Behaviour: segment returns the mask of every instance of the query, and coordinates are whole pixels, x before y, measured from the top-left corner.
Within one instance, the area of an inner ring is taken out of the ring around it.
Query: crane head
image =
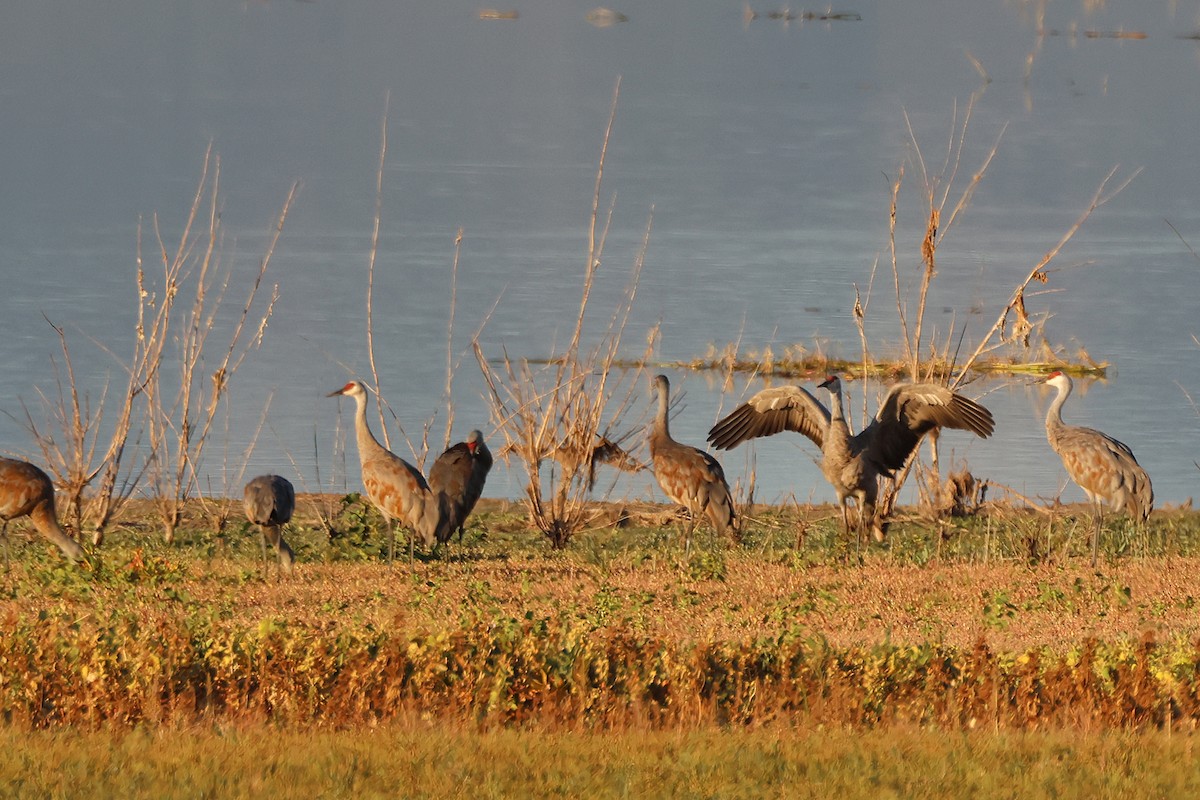
[[[327,395],[329,397],[340,395],[351,396],[365,396],[366,392],[366,386],[360,381],[356,380],[352,380],[340,389],[332,392]]]
[[[817,385],[820,388],[826,388],[832,392],[840,391],[840,379],[837,375],[829,374],[824,381]]]
[[[1039,380],[1038,382],[1047,384],[1056,388],[1067,388],[1071,386],[1072,381],[1066,374],[1059,370],[1055,370]]]

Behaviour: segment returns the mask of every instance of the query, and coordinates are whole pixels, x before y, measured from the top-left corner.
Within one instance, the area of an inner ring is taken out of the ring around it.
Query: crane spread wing
[[[858,447],[885,475],[902,467],[923,436],[933,428],[948,428],[968,430],[981,437],[989,437],[994,431],[994,420],[990,411],[973,400],[938,384],[899,384],[890,389],[871,424],[855,437]]]
[[[821,448],[829,425],[830,413],[816,398],[803,388],[791,385],[763,389],[717,423],[710,430],[706,440],[719,449],[729,449],[749,439],[773,435],[785,430],[801,433]]]

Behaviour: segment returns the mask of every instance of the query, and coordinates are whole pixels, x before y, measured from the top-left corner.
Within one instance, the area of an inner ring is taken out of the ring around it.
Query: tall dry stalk
[[[1117,174],[1118,167],[1114,167],[1102,180],[1078,218],[1062,236],[1029,271],[1025,277],[1016,287],[995,321],[963,363],[957,376],[951,384],[954,388],[962,384],[968,369],[984,355],[1022,338],[1020,333],[1028,328],[1029,322],[1025,304],[1025,294],[1031,283],[1048,284],[1052,271],[1048,267],[1094,212],[1117,196],[1122,191],[1141,173],[1139,168],[1113,188],[1108,187]],[[1009,332],[1010,317],[1014,328],[1013,332]]]
[[[381,140],[376,177],[375,205],[370,248],[368,254],[368,268],[365,313],[365,323],[368,360],[373,384],[372,388],[377,398],[376,404],[384,447],[391,449],[390,436],[384,414],[385,403],[382,391],[375,357],[373,315],[374,280],[382,214],[383,180],[388,138],[388,110],[390,106],[390,90],[385,97],[385,106],[381,124]]]
[[[266,421],[274,394],[270,393],[265,401],[257,424],[246,446],[236,460],[231,465],[230,442],[230,424],[232,417],[232,409],[228,391],[220,398],[222,426],[222,461],[218,480],[214,480],[212,471],[206,471],[203,481],[205,490],[197,493],[200,507],[210,530],[217,534],[222,534],[238,505],[228,502],[228,498],[240,496],[245,483],[246,471]]]
[[[920,276],[916,288],[906,291],[897,240],[897,224],[901,193],[906,173],[905,163],[901,163],[890,189],[889,222],[889,252],[895,298],[896,318],[900,328],[907,371],[913,381],[946,380],[952,365],[948,351],[939,352],[932,335],[927,338],[925,331],[927,301],[937,270],[937,250],[969,203],[997,152],[1004,133],[1004,126],[979,166],[961,189],[956,186],[975,106],[983,92],[982,88],[972,94],[960,122],[956,103],[952,115],[951,130],[942,162],[935,171],[931,172],[906,112],[905,119],[911,143],[911,157],[922,179],[918,191],[923,203],[924,230],[919,245]],[[877,503],[877,511],[884,520],[891,515],[901,488],[917,455],[913,455],[909,462],[885,487]],[[870,298],[863,304],[857,290],[854,314],[862,345],[865,378],[869,350],[866,332],[866,322]],[[938,485],[938,465],[937,434],[935,430],[930,436],[931,463],[927,484],[934,487]],[[863,408],[864,424],[867,418],[866,380],[864,383]],[[953,206],[949,202],[957,190]]]
[[[368,254],[367,286],[365,305],[365,327],[368,364],[377,402],[376,406],[383,445],[391,450],[390,432],[385,415],[392,410],[385,398],[376,360],[374,320],[374,288],[379,241],[383,211],[383,185],[388,146],[388,111],[390,104],[390,91],[385,98],[385,106],[380,128],[380,143],[375,182],[375,199],[371,238]],[[457,279],[464,235],[461,226],[456,232],[450,280],[450,296],[447,329],[445,385],[439,408],[446,408],[446,418],[443,449],[449,445],[454,418],[453,377],[462,360],[455,358],[453,345],[457,295]],[[430,449],[429,437],[439,412],[436,408],[424,422],[419,446],[412,441],[403,427],[392,415],[417,467],[423,471]]]
[[[933,282],[938,272],[937,251],[967,207],[999,149],[1004,127],[964,186],[956,187],[975,105],[982,93],[982,88],[972,95],[960,124],[956,110],[943,160],[937,171],[930,170],[906,114],[913,159],[922,181],[918,190],[924,206],[924,227],[919,246],[919,280],[909,296],[905,291],[896,233],[899,201],[906,168],[902,163],[891,187],[889,243],[897,315],[908,373],[912,380],[946,382],[954,389],[962,385],[971,367],[983,355],[1016,340],[1028,344],[1028,332],[1032,327],[1025,309],[1025,292],[1031,281],[1047,281],[1047,267],[1095,210],[1110,200],[1130,183],[1132,176],[1110,191],[1108,187],[1117,170],[1107,174],[1083,213],[1018,286],[990,329],[981,337],[967,359],[959,364],[958,351],[966,331],[961,331],[957,340],[949,331],[941,342],[936,332],[926,333],[926,305]],[[918,487],[923,506],[936,508],[939,504],[938,438],[930,436],[930,463]],[[885,488],[876,507],[884,519],[892,513],[899,493],[918,457],[916,450],[909,462]],[[861,302],[856,290],[855,320],[863,343],[864,372],[869,357],[864,322],[868,305]],[[1006,331],[1010,317],[1014,317],[1012,335]]]
[[[42,459],[64,498],[62,513],[69,526],[81,534],[86,524],[92,526],[92,545],[101,546],[108,527],[116,518],[144,475],[144,468],[131,468],[125,457],[132,439],[136,446],[141,418],[134,403],[141,393],[140,377],[142,370],[130,364],[138,364],[142,340],[135,337],[134,356],[130,363],[121,363],[128,377],[114,418],[106,413],[112,381],[107,380],[94,407],[88,392],[81,395],[65,330],[47,319],[59,339],[63,365],[51,357],[55,378],[55,391],[50,395],[37,386],[40,409],[39,418],[22,400],[23,425],[31,435],[42,454]],[[103,454],[97,463],[96,457],[101,444],[101,428],[110,425]],[[93,342],[111,356],[111,350],[98,342]]]
[[[30,434],[42,455],[41,461],[46,467],[64,501],[59,506],[59,512],[69,528],[78,533],[83,529],[85,510],[84,494],[102,467],[93,467],[100,440],[100,429],[108,388],[107,382],[94,408],[87,392],[81,396],[65,331],[46,318],[47,322],[57,335],[62,356],[62,364],[52,357],[51,361],[55,383],[54,394],[48,394],[40,387],[35,387],[39,400],[41,423],[24,401],[20,401],[24,419],[22,424]]]
[[[298,186],[291,186],[241,310],[231,325],[218,316],[234,270],[222,261],[224,236],[220,211],[219,162],[209,150],[205,157],[201,178],[176,248],[168,252],[156,216],[153,227],[162,265],[161,283],[152,284],[139,267],[140,320],[149,319],[143,388],[147,406],[149,473],[165,540],[170,543],[181,520],[183,504],[197,489],[206,444],[221,402],[232,379],[248,354],[260,346],[279,294],[277,284],[263,309],[255,302]],[[204,356],[211,353],[210,336],[219,329],[227,335],[213,368]],[[163,378],[167,341],[177,342],[178,354],[170,361],[177,369],[176,378]],[[180,313],[178,300],[190,289],[191,307]]]
[[[605,161],[615,119],[620,83],[616,82],[594,183],[580,302],[566,349],[535,369],[528,358],[513,358],[505,349],[496,364],[485,355],[477,334],[472,345],[487,384],[493,419],[507,441],[501,451],[518,457],[526,473],[525,501],[532,525],[544,533],[556,549],[566,546],[574,535],[592,522],[592,514],[585,502],[594,479],[597,461],[609,451],[599,443],[624,440],[629,433],[613,433],[623,428],[625,415],[631,409],[641,371],[627,372],[613,369],[632,307],[652,227],[652,214],[625,290],[596,346],[587,351],[582,345],[586,320],[613,214],[612,202],[602,214],[601,201]]]

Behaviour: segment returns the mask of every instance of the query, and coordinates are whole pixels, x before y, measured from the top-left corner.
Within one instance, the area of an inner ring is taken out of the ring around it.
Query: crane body
[[[669,397],[669,381],[665,375],[657,375],[653,382],[657,397],[657,410],[649,438],[649,445],[656,479],[661,489],[668,498],[686,508],[691,518],[687,539],[698,521],[706,514],[718,535],[731,534],[735,538],[739,537],[738,517],[732,496],[721,465],[713,456],[697,448],[677,442],[670,436],[668,419]]]
[[[269,474],[255,477],[244,487],[244,510],[249,521],[260,527],[263,541],[264,561],[266,544],[270,544],[276,553],[280,569],[286,574],[292,574],[295,560],[294,553],[282,535],[282,527],[290,521],[295,507],[295,493],[291,482],[278,475]]]

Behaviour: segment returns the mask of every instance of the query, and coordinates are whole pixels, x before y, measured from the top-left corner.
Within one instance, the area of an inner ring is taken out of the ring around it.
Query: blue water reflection
[[[646,330],[661,322],[660,359],[686,360],[735,340],[752,350],[796,344],[852,358],[860,346],[851,313],[856,285],[869,298],[868,329],[878,352],[900,348],[888,244],[890,185],[905,164],[896,240],[906,286],[916,286],[925,218],[916,141],[929,174],[948,180],[947,146],[978,90],[947,212],[994,145],[997,152],[970,205],[942,241],[925,329],[938,340],[975,340],[992,324],[1014,287],[1075,222],[1109,170],[1134,181],[1090,218],[1053,263],[1049,283],[1027,301],[1051,343],[1114,365],[1107,383],[1079,392],[1065,411],[1069,422],[1098,426],[1131,444],[1153,478],[1160,502],[1180,503],[1193,495],[1200,388],[1194,307],[1200,263],[1171,228],[1200,248],[1200,84],[1195,9],[1167,2],[1085,11],[1031,3],[857,3],[858,22],[784,23],[761,16],[747,24],[739,4],[713,1],[630,5],[627,22],[600,29],[584,19],[592,2],[513,2],[517,21],[482,21],[469,3],[355,3],[263,3],[26,4],[10,10],[0,31],[0,97],[4,104],[0,249],[3,275],[0,408],[20,419],[20,402],[52,384],[57,343],[41,315],[68,326],[83,358],[79,375],[94,397],[121,368],[88,338],[127,352],[139,219],[147,256],[154,213],[168,241],[176,241],[209,143],[220,157],[227,260],[240,275],[252,274],[291,182],[302,184],[268,277],[282,293],[264,343],[235,378],[229,451],[240,453],[272,391],[271,414],[247,473],[298,470],[315,487],[314,434],[328,475],[337,404],[323,395],[367,367],[363,316],[381,127],[387,102],[388,144],[375,291],[377,359],[385,389],[405,430],[414,437],[441,402],[455,235],[463,228],[454,335],[456,438],[487,420],[482,381],[467,348],[471,334],[494,307],[481,338],[491,355],[544,356],[567,339],[577,311],[596,165],[615,82],[622,82],[601,203],[616,203],[588,331],[602,331],[654,220],[627,340],[630,358],[641,352]],[[1032,497],[1053,498],[1066,482],[1039,422],[1050,397],[1017,379],[973,384],[998,417],[997,435],[987,443],[949,435],[944,444],[980,474]],[[759,499],[831,500],[806,441],[777,439],[755,447]],[[674,434],[693,445],[739,395],[722,397],[705,377],[671,372],[672,386],[688,394]],[[16,420],[0,417],[0,449],[29,453],[33,445]],[[520,480],[500,466],[487,493],[518,496]],[[648,476],[618,483],[617,493],[658,496]],[[1088,32],[1144,31],[1145,39],[1088,38]],[[740,450],[724,458],[733,476],[751,469]]]

